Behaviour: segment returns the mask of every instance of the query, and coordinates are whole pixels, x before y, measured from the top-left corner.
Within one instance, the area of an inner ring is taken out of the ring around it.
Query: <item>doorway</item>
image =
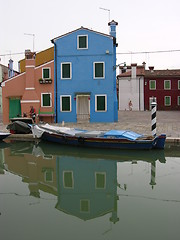
[[[76,108],[77,106],[77,122],[89,122],[90,120],[90,95],[77,95],[76,97],[77,103]]]

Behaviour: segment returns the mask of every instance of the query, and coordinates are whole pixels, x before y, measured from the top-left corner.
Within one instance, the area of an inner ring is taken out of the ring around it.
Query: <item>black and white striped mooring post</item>
[[[151,110],[152,108],[151,113],[151,119],[152,133],[153,136],[156,136],[156,114],[157,104],[155,100],[153,98],[153,100],[151,104]]]

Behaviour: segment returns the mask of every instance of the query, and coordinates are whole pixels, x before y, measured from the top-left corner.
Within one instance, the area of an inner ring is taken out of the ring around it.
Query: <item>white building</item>
[[[137,66],[137,64],[131,64],[131,66],[127,66],[126,68],[122,67],[119,67],[120,72],[118,76],[117,75],[118,88],[118,92],[119,110],[131,110],[130,104],[130,100],[132,104],[132,110],[139,111],[144,111],[144,81],[145,65],[144,62],[142,66]]]

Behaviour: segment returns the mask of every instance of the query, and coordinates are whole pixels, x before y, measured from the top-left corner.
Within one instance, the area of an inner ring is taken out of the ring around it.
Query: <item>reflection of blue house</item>
[[[116,21],[109,22],[110,28],[110,35],[101,33],[82,27],[78,29],[53,39],[54,46],[55,66],[55,101],[56,121],[60,122],[64,121],[69,122],[85,121],[96,122],[113,122],[118,120],[117,94],[116,91],[116,49],[117,45],[116,40]]]
[[[56,208],[66,213],[77,217],[84,220],[88,220],[110,213],[112,214],[110,221],[114,222],[114,223],[118,221],[117,214],[117,162],[115,161],[102,160],[98,161],[90,159],[85,158],[81,159],[78,157],[64,156],[60,157],[60,155],[57,159],[57,173],[58,195],[58,202]]]

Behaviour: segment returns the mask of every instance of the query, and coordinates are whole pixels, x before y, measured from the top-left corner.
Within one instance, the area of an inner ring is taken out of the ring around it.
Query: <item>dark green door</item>
[[[9,118],[14,118],[20,116],[21,116],[21,108],[20,99],[18,98],[10,98],[9,101]]]

